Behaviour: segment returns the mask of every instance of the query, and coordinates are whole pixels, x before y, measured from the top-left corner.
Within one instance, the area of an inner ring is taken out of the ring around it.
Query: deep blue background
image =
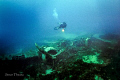
[[[68,37],[75,35],[80,35],[85,32],[90,33],[115,33],[119,34],[120,30],[120,1],[118,0],[74,0],[76,1],[70,0],[7,0],[5,1],[1,0],[0,3],[0,54],[11,53],[15,53],[15,51],[31,49],[35,47],[34,44],[35,42],[40,43],[41,43],[45,41],[53,41],[57,39],[57,38],[66,37],[70,38]],[[58,17],[61,22],[65,21],[68,25],[66,30],[64,34],[59,30],[54,32],[53,28],[58,25],[58,21],[53,17],[53,11],[55,7],[58,14]]]

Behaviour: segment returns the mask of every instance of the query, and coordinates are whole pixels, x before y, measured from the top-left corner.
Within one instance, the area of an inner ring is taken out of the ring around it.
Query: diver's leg
[[[54,30],[58,30],[59,28],[60,27],[55,27]]]

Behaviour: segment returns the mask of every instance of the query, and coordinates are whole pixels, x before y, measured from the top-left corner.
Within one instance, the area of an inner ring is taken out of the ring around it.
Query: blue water
[[[115,33],[119,34],[120,30],[120,0],[0,0],[0,54],[6,54],[18,52],[22,50],[27,50],[35,48],[34,44],[35,42],[41,44],[41,45],[45,43],[45,41],[49,42],[50,41],[54,41],[58,39],[66,38],[66,37],[70,38],[76,36],[78,36],[85,32],[90,33],[98,34],[101,33]],[[60,22],[64,22],[64,21],[67,23],[67,27],[64,33],[60,30],[54,31],[54,27],[58,26],[59,21]],[[57,15],[53,16],[54,12],[54,9]]]

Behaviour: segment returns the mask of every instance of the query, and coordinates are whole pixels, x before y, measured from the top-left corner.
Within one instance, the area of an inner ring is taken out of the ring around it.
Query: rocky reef
[[[31,50],[27,52],[21,54],[15,55],[5,55],[0,57],[0,62],[1,66],[0,67],[1,71],[0,75],[5,78],[11,78],[19,80],[119,80],[120,78],[120,71],[119,73],[120,67],[120,63],[119,65],[120,57],[120,35],[110,34],[101,34],[103,35],[87,36],[88,35],[83,36],[79,36],[73,39],[65,39],[59,40],[54,43],[49,43],[48,45],[40,46],[38,45],[40,44],[36,44],[37,48],[35,50]],[[46,60],[43,59],[43,54],[46,55]],[[113,37],[115,38],[110,38]]]

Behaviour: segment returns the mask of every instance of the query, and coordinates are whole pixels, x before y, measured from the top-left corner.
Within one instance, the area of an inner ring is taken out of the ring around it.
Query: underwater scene
[[[0,76],[1,80],[120,80],[120,0],[0,0]]]

